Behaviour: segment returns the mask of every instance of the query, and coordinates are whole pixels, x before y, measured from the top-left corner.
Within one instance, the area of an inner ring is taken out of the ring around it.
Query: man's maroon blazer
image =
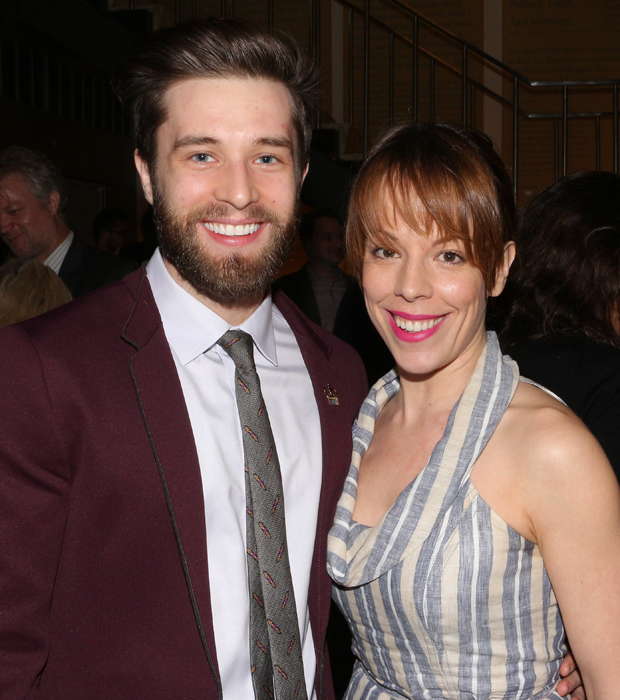
[[[29,698],[67,700],[186,700],[218,698],[220,691],[210,607],[202,482],[191,427],[175,366],[146,277],[141,271],[40,318],[0,331],[0,700]],[[325,569],[326,540],[350,460],[352,424],[365,394],[365,373],[353,350],[309,322],[285,296],[274,298],[295,334],[315,388],[323,439],[323,479],[309,603],[317,656],[317,691],[320,698],[334,697],[324,641],[330,605],[330,582]],[[338,403],[325,396],[328,386],[336,391]],[[227,577],[225,568],[209,575]]]

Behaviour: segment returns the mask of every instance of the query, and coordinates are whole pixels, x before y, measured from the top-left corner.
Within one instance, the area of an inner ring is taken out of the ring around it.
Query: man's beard
[[[200,243],[196,228],[201,221],[212,221],[230,216],[233,208],[222,204],[211,204],[182,213],[175,210],[157,188],[154,193],[153,214],[158,233],[160,247],[162,254],[176,269],[181,276],[199,293],[222,305],[229,305],[240,301],[252,299],[263,294],[288,256],[296,233],[298,220],[294,213],[287,220],[283,220],[274,212],[259,205],[253,205],[244,210],[244,217],[269,224],[268,239],[261,250],[251,257],[235,251],[216,260]]]

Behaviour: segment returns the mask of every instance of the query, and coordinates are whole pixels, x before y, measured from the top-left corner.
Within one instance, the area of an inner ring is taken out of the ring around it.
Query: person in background
[[[620,479],[620,176],[607,172],[582,172],[561,178],[541,192],[522,212],[515,236],[518,254],[509,278],[503,328],[500,314],[495,314],[499,319],[503,349],[517,361],[523,375],[545,386],[559,396],[583,421],[600,443]]]
[[[124,210],[117,208],[107,208],[98,213],[92,224],[93,237],[96,247],[100,250],[105,251],[114,255],[119,255],[120,250],[128,244],[131,236],[129,228],[129,214]]]
[[[75,298],[100,287],[120,279],[136,268],[128,262],[107,253],[85,245],[69,228],[64,218],[64,210],[67,204],[67,196],[64,180],[56,166],[42,153],[19,146],[11,146],[0,153],[0,235],[15,256],[19,258],[37,258],[61,277]]]
[[[349,344],[358,352],[365,366],[368,382],[372,384],[393,366],[393,358],[369,319],[361,290],[354,277],[343,272],[340,266],[346,256],[341,219],[336,211],[328,208],[309,212],[302,216],[299,228],[299,236],[308,258],[307,263],[299,270],[276,280],[272,286],[274,290],[281,290],[313,321]]]
[[[153,216],[153,209],[150,204],[143,214],[140,220],[140,229],[142,234],[143,240],[128,245],[121,249],[120,256],[130,261],[139,266],[146,262],[151,258],[157,247],[157,231]]]
[[[280,289],[315,323],[332,332],[341,301],[345,293],[354,280],[352,276],[345,273],[340,266],[345,257],[345,246],[341,220],[337,212],[330,209],[322,209],[305,213],[301,218],[299,228],[299,236],[308,260],[300,270],[280,278],[273,285],[273,289]]]
[[[39,260],[31,258],[27,259],[13,258],[0,267],[0,327],[21,322],[35,317],[71,301],[72,297],[67,287],[54,271],[44,265]]]

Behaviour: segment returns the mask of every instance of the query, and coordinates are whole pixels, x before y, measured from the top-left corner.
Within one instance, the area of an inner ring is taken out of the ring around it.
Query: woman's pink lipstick
[[[424,315],[414,315],[388,310],[389,320],[395,334],[398,338],[406,342],[420,342],[425,340],[432,336],[442,324],[446,316]],[[415,322],[434,321],[441,319],[437,323],[426,330],[414,331],[410,331],[400,328],[397,324],[394,315],[407,321]]]

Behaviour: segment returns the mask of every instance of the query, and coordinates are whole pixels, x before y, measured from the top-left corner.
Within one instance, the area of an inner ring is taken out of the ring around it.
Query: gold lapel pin
[[[339,401],[336,389],[335,389],[329,384],[324,388],[324,392],[330,405],[339,405]]]

